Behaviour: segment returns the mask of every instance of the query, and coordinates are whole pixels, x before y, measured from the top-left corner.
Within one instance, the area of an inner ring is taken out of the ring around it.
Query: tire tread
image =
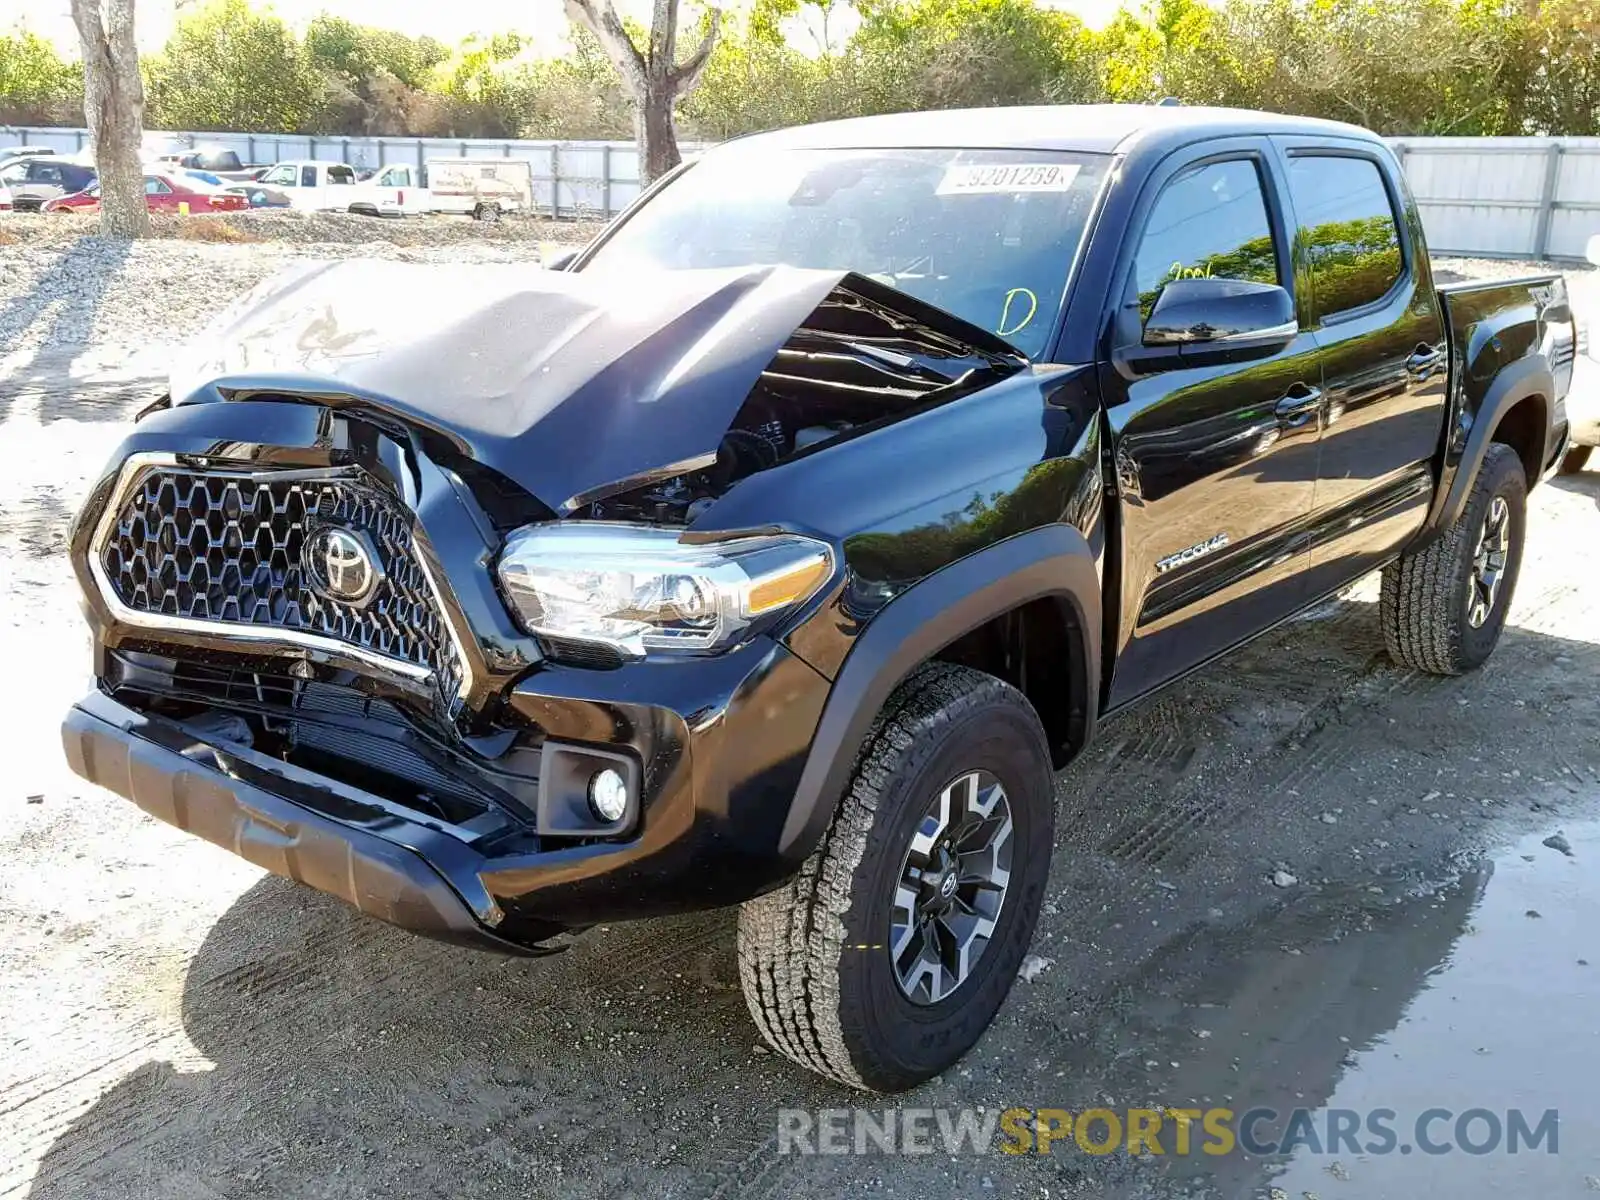
[[[921,667],[902,684],[873,723],[859,753],[838,810],[817,849],[788,884],[743,904],[738,921],[738,959],[742,988],[754,1023],[771,1047],[802,1066],[842,1084],[864,1090],[875,1090],[852,1060],[841,1021],[839,972],[847,935],[845,917],[852,905],[854,881],[870,839],[881,795],[898,773],[939,744],[939,731],[973,709],[998,702],[1026,704],[1026,700],[1005,681],[971,668],[937,661]]]
[[[1501,476],[1513,470],[1520,475],[1522,463],[1510,445],[1491,444],[1458,519],[1422,550],[1404,555],[1382,571],[1380,599],[1380,619],[1389,656],[1399,664],[1436,675],[1453,676],[1462,674],[1471,667],[1462,652],[1461,570],[1467,558],[1467,542],[1477,531],[1479,514],[1486,506]]]

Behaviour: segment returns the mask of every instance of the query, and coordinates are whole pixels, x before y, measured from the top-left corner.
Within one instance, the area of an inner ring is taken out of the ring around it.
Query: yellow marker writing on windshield
[[[1035,315],[1038,303],[1036,295],[1028,288],[1013,288],[1006,293],[1000,321],[996,333],[1002,337],[1018,332],[1029,324]],[[1026,314],[1014,324],[1010,324],[1012,303],[1020,296],[1026,298],[1028,305]]]

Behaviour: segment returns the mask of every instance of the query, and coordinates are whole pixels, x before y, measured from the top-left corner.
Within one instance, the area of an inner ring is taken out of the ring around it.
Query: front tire
[[[1454,524],[1419,552],[1407,554],[1383,570],[1380,612],[1388,653],[1397,663],[1437,675],[1459,675],[1484,663],[1498,642],[1519,575],[1525,534],[1526,478],[1520,457],[1508,445],[1491,444],[1463,509]]]
[[[1581,473],[1588,464],[1593,447],[1588,446],[1572,446],[1564,456],[1558,472],[1564,475]]]
[[[744,904],[737,927],[741,982],[752,1017],[769,1045],[799,1064],[848,1086],[879,1092],[904,1091],[950,1067],[975,1044],[1005,1000],[1032,935],[1047,883],[1053,835],[1053,776],[1046,736],[1030,703],[1010,684],[970,668],[936,662],[919,669],[892,694],[863,746],[838,811],[819,848],[786,886]]]

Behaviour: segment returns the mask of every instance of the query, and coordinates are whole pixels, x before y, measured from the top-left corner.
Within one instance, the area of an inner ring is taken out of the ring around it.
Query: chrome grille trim
[[[202,477],[233,479],[261,484],[304,482],[313,484],[343,482],[366,491],[376,490],[360,482],[352,470],[336,468],[266,470],[192,465],[169,453],[141,453],[130,456],[124,463],[95,529],[88,557],[89,570],[103,601],[120,622],[142,629],[169,630],[242,641],[294,645],[366,665],[385,673],[436,685],[453,710],[471,689],[472,679],[461,637],[427,561],[427,552],[413,542],[410,553],[424,583],[426,597],[445,636],[438,659],[441,668],[374,650],[357,642],[319,632],[277,624],[203,618],[149,611],[125,603],[106,567],[106,550],[135,491],[152,471],[168,470]]]

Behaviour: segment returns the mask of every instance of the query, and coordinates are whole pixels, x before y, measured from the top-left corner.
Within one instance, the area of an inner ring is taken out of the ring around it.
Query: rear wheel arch
[[[1522,462],[1528,487],[1533,487],[1542,474],[1545,466],[1546,443],[1550,420],[1549,399],[1538,392],[1530,392],[1513,402],[1496,423],[1491,434],[1491,441],[1507,445],[1515,451]]]
[[[1423,528],[1407,550],[1419,550],[1457,522],[1491,445],[1501,443],[1512,446],[1522,463],[1528,487],[1532,488],[1542,474],[1550,421],[1550,396],[1555,395],[1554,380],[1544,356],[1531,355],[1506,365],[1493,380],[1473,416],[1458,462],[1447,470]]]
[[[1094,555],[1082,533],[1069,525],[1051,525],[1004,540],[932,573],[887,604],[857,637],[835,679],[780,838],[779,853],[797,865],[813,852],[834,812],[874,720],[897,686],[925,663],[943,661],[974,666],[1017,686],[1035,707],[1052,743],[1052,754],[1062,762],[1092,737],[1099,696],[1101,585]],[[1053,646],[1066,650],[1066,658],[1051,674],[1044,671]]]

